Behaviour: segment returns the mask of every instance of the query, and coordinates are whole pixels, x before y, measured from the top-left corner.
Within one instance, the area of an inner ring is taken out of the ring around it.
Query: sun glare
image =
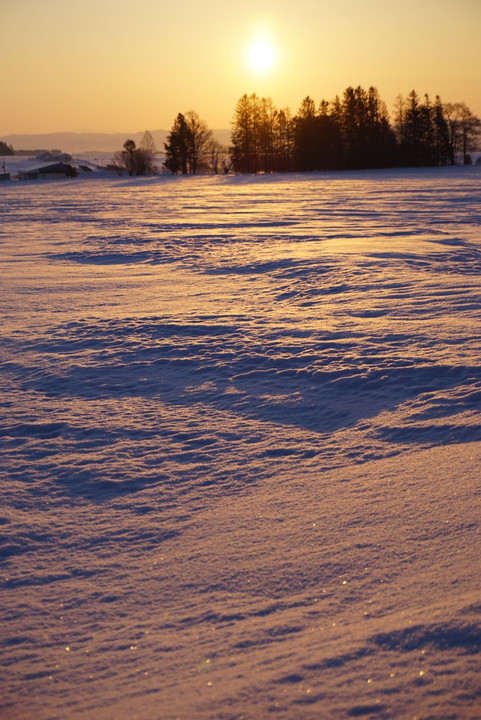
[[[258,39],[251,43],[247,50],[246,57],[247,63],[251,70],[257,73],[266,73],[273,69],[277,60],[277,54],[275,49],[269,41],[262,39]]]

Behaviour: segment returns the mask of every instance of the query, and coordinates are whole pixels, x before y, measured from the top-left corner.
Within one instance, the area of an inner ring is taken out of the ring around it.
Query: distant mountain
[[[6,143],[13,146],[14,150],[48,150],[57,149],[71,154],[103,152],[112,153],[121,150],[126,139],[133,139],[138,145],[141,141],[145,131],[133,133],[81,133],[61,132],[45,134],[11,134],[1,138]],[[153,137],[158,150],[163,150],[166,139],[169,131],[160,129],[151,131]],[[213,130],[215,138],[224,145],[230,145],[230,130],[226,129]]]

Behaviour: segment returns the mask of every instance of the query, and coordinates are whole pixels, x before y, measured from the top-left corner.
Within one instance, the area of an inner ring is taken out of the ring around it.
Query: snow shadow
[[[73,322],[45,337],[41,343],[24,343],[24,357],[34,351],[42,356],[42,363],[29,368],[24,360],[7,364],[19,390],[37,399],[37,410],[45,402],[54,407],[82,408],[82,417],[69,413],[65,422],[52,414],[48,421],[32,414],[21,420],[0,423],[0,442],[10,453],[21,454],[39,468],[44,462],[46,474],[73,495],[82,495],[98,502],[154,486],[161,488],[201,487],[227,483],[231,491],[251,475],[246,452],[269,468],[273,463],[317,456],[331,465],[339,433],[355,429],[354,447],[345,447],[345,457],[360,462],[376,453],[396,453],[407,447],[466,442],[481,438],[481,427],[477,411],[481,389],[481,367],[414,360],[403,357],[411,345],[411,337],[396,332],[379,337],[343,332],[291,332],[288,337],[281,331],[259,332],[239,318],[227,322],[220,317],[207,317],[197,322],[177,323],[160,318]],[[110,422],[107,407],[124,423]],[[249,436],[248,423],[256,428]]]
[[[271,423],[296,426],[314,433],[333,433],[415,400],[410,430],[387,424],[381,431],[388,441],[420,442],[415,421],[424,425],[431,419],[448,418],[433,431],[443,443],[452,424],[448,419],[466,410],[476,410],[481,394],[481,367],[410,359],[412,339],[408,334],[394,333],[378,336],[363,335],[355,332],[291,332],[288,337],[281,332],[258,330],[236,319],[228,323],[214,317],[193,323],[166,322],[160,318],[115,320],[95,323],[71,323],[34,347],[51,360],[29,373],[22,364],[9,364],[22,387],[52,398],[112,399],[131,397],[157,398],[163,402],[186,407],[201,404]],[[476,434],[479,425],[466,431]]]
[[[374,644],[384,650],[403,652],[410,652],[427,648],[444,651],[456,649],[473,654],[481,653],[481,627],[473,624],[461,625],[440,624],[431,626],[422,625],[409,627],[387,633],[380,633],[371,639]]]

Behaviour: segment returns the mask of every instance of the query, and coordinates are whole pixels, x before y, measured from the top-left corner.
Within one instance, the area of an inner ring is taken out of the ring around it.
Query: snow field
[[[477,718],[480,714],[479,490],[481,367],[480,362],[481,172],[477,167],[438,170],[262,177],[123,179],[12,184],[0,189],[2,294],[1,399],[3,586],[0,614],[3,629],[1,711],[7,718],[268,718]]]

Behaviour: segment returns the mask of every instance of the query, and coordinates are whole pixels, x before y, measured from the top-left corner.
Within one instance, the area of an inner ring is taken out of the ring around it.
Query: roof
[[[35,169],[39,174],[60,173],[64,173],[73,167],[67,163],[59,162],[50,164],[41,166]]]

